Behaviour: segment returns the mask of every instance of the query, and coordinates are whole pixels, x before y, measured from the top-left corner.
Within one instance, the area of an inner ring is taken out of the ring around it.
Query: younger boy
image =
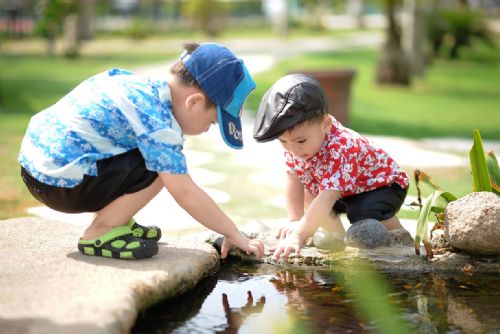
[[[285,194],[290,222],[299,221],[294,228],[279,229],[278,236],[281,240],[274,251],[273,258],[278,259],[281,255],[286,259],[291,252],[298,253],[309,237],[320,227],[336,235],[342,243],[345,231],[337,214],[346,213],[351,224],[366,219],[377,219],[388,229],[394,229],[402,227],[395,214],[400,208],[406,196],[409,180],[407,175],[386,152],[374,145],[354,131],[343,126],[333,117],[328,114],[327,99],[318,81],[304,74],[291,74],[278,80],[265,94],[259,108],[254,128],[254,137],[259,143],[278,139],[285,150],[285,158],[288,169]]]
[[[83,254],[117,258],[136,259],[151,257],[157,253],[161,231],[158,227],[138,225],[133,219],[134,215],[165,187],[180,206],[203,225],[225,236],[221,251],[222,258],[226,257],[229,248],[235,246],[258,257],[263,255],[263,246],[261,241],[247,239],[204,191],[196,185],[188,174],[185,157],[182,152],[185,135],[197,135],[207,131],[212,124],[218,123],[223,138],[230,147],[242,148],[240,113],[246,98],[254,88],[255,84],[243,62],[224,46],[212,43],[201,44],[189,43],[184,46],[186,50],[172,67],[166,80],[156,80],[119,69],[113,69],[96,75],[84,81],[55,104],[32,117],[23,141],[19,157],[22,177],[32,195],[46,205],[56,210],[69,213],[95,212],[95,217],[79,241],[78,248]]]

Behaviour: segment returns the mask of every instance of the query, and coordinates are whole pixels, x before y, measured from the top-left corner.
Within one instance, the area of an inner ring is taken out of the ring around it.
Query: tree
[[[448,47],[448,57],[451,59],[459,59],[459,51],[465,47],[471,47],[474,40],[481,41],[491,46],[494,46],[494,40],[485,20],[484,15],[478,11],[472,10],[464,6],[455,6],[457,7],[442,8],[433,12],[430,22],[433,26],[435,32],[429,36],[433,42],[434,48],[434,54],[438,55],[442,46]]]
[[[404,14],[402,40],[402,46],[410,62],[411,74],[418,76],[423,76],[425,71],[426,55],[425,56],[426,51],[425,44],[426,40],[425,17],[424,9],[421,0],[404,0]]]
[[[376,81],[380,84],[388,84],[409,85],[411,80],[411,75],[410,64],[401,46],[401,34],[396,19],[396,7],[399,2],[398,0],[384,0],[384,4],[386,11],[387,26],[386,33],[386,40],[382,49],[380,57],[377,66],[377,76]]]
[[[68,15],[78,12],[78,4],[76,0],[45,0],[42,4],[42,12],[41,17],[37,24],[37,29],[47,40],[47,52],[50,56],[55,54],[55,43],[57,35],[61,30],[65,19]]]
[[[187,0],[183,6],[183,14],[192,20],[192,24],[209,36],[213,36],[217,35],[221,28],[221,18],[225,16],[227,9],[226,5],[221,0]]]
[[[78,0],[79,9],[78,16],[77,37],[79,41],[91,39],[93,32],[92,28],[93,24],[94,14],[95,0]]]

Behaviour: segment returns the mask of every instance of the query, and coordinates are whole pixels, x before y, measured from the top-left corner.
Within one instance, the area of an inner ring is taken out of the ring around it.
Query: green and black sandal
[[[132,218],[127,224],[127,225],[132,231],[134,236],[141,239],[146,240],[152,240],[156,241],[160,240],[161,236],[161,230],[159,227],[155,226],[144,226],[139,224]]]
[[[128,226],[119,226],[112,229],[98,238],[91,240],[79,239],[78,248],[80,252],[86,255],[107,257],[119,259],[141,259],[151,257],[158,253],[158,245],[156,241],[150,240],[145,240],[135,237],[134,235]]]

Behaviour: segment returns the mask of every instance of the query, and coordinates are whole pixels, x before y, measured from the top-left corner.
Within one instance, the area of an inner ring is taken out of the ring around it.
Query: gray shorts
[[[119,197],[123,195],[137,192],[147,187],[153,183],[158,176],[157,172],[153,172],[146,169],[144,160],[138,148],[119,155],[106,159],[101,160],[97,162],[98,176],[91,176],[85,175],[81,183],[73,188],[63,188],[49,185],[42,183],[29,174],[22,166],[21,169],[21,175],[31,194],[38,200],[52,209],[62,212],[70,213],[93,212],[98,211],[106,206]]]
[[[345,212],[351,224],[364,219],[375,219],[380,221],[392,218],[399,210],[404,202],[407,194],[408,188],[404,189],[396,183],[393,183],[392,185],[379,188],[366,192],[341,198],[334,205],[333,209],[337,214]]]

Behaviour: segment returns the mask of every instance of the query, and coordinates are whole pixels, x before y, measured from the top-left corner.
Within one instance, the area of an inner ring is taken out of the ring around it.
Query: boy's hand
[[[293,221],[286,223],[286,225],[279,227],[276,234],[276,238],[281,240],[284,239],[293,232],[296,226],[299,222],[297,221]]]
[[[269,250],[273,251],[273,260],[278,260],[282,256],[287,262],[289,254],[294,253],[300,256],[300,250],[304,243],[298,233],[295,231],[291,233],[285,238],[280,240],[277,246]]]
[[[248,255],[253,254],[259,260],[264,254],[264,246],[262,240],[253,239],[249,239],[244,236],[240,233],[235,237],[231,238],[226,236],[222,242],[221,251],[221,257],[222,259],[226,258],[229,251],[233,246],[238,248],[245,252]]]

